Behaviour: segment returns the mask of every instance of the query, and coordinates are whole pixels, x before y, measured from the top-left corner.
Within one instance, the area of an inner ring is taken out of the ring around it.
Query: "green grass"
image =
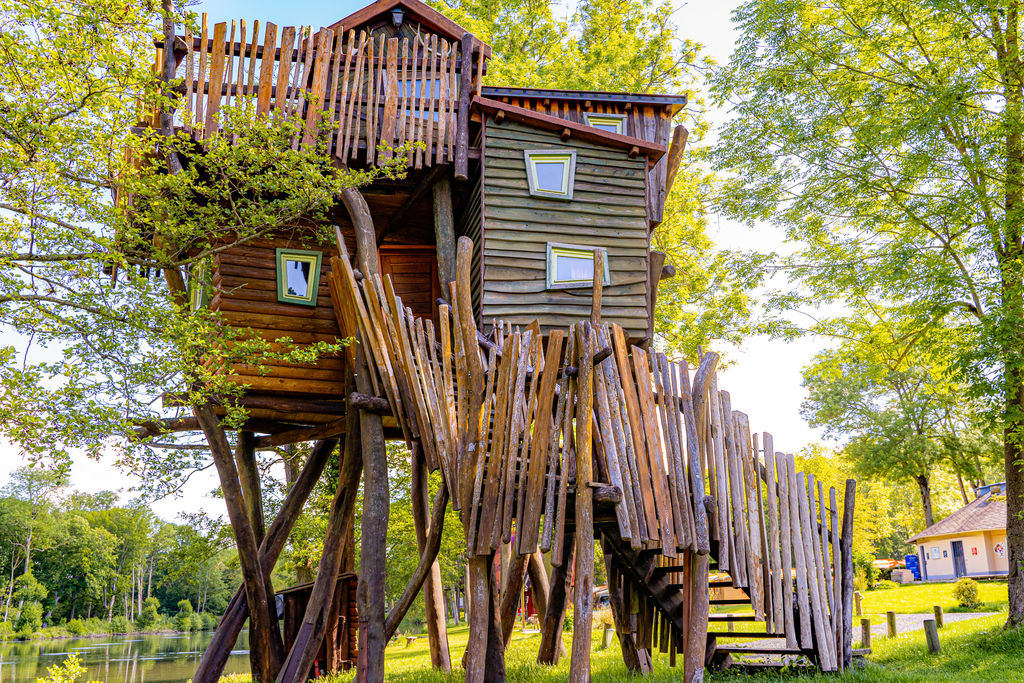
[[[873,642],[874,650],[865,667],[840,675],[792,670],[750,675],[728,671],[705,675],[705,680],[713,682],[738,681],[838,681],[842,683],[880,682],[885,683],[991,683],[1021,679],[1024,668],[1024,631],[1003,632],[1004,615],[997,615],[948,625],[940,630],[941,654],[933,657],[927,653],[922,630],[889,639],[876,637]],[[449,635],[454,671],[446,674],[431,670],[426,636],[420,637],[407,648],[403,641],[389,647],[386,654],[387,680],[415,683],[455,683],[464,680],[460,662],[468,636],[467,627],[449,627]],[[514,682],[559,682],[567,679],[569,660],[565,656],[555,667],[543,667],[535,663],[540,634],[523,634],[517,628],[506,656],[508,680]],[[677,681],[682,675],[681,667],[670,668],[667,655],[654,653],[654,674],[644,679],[630,678],[625,669],[617,643],[606,650],[599,650],[602,629],[594,628],[592,643],[592,680],[597,683],[648,681]],[[353,679],[353,673],[323,679],[318,683],[347,683]],[[564,639],[567,650],[571,644],[571,633],[566,633]]]
[[[1007,585],[1006,581],[979,581],[979,598],[982,603],[979,607],[970,609],[961,609],[953,596],[954,583],[917,583],[902,585],[894,588],[862,592],[862,606],[863,616],[869,618],[873,624],[884,623],[886,611],[893,611],[899,614],[932,613],[934,605],[940,605],[945,612],[991,612],[1006,611],[1008,602]]]

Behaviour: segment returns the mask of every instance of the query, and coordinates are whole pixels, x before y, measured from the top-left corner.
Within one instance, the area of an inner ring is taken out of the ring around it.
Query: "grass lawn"
[[[945,612],[994,612],[1006,610],[1008,604],[1007,583],[1003,581],[979,581],[979,598],[982,603],[979,607],[970,609],[961,609],[953,596],[954,583],[916,583],[903,585],[893,588],[863,592],[862,603],[863,616],[871,619],[872,623],[884,623],[886,611],[893,611],[898,614],[931,613],[934,605],[940,605]],[[855,624],[859,622],[855,617]]]
[[[922,630],[890,639],[876,637],[873,643],[874,651],[865,667],[842,675],[777,671],[753,676],[727,672],[716,673],[704,677],[708,681],[756,680],[870,682],[915,683],[919,682],[982,683],[1024,680],[1024,632],[1002,632],[1005,617],[1001,614],[948,625],[940,631],[942,654],[933,657],[927,653]],[[421,683],[455,683],[464,680],[461,667],[448,675],[431,671],[426,638],[421,636],[408,648],[403,643],[387,648],[388,680]],[[516,630],[506,657],[508,680],[521,683],[565,681],[568,673],[568,656],[555,667],[541,667],[535,663],[540,634],[524,634]],[[656,652],[653,676],[643,679],[632,678],[626,673],[617,643],[607,650],[600,651],[601,629],[596,627],[593,634],[592,679],[596,682],[675,681],[681,677],[681,666],[673,669],[668,666],[668,656]],[[457,667],[467,640],[468,630],[463,626],[449,628],[452,657]],[[337,683],[351,681],[352,673],[337,677]],[[571,633],[564,637],[567,650],[571,642]]]

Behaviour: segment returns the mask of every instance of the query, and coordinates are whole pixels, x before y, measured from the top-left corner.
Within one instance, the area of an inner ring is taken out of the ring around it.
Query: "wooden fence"
[[[365,152],[367,165],[390,157],[390,149],[409,143],[422,143],[421,147],[409,153],[409,163],[416,168],[455,161],[458,142],[468,136],[468,101],[459,100],[463,92],[469,98],[479,91],[483,66],[483,50],[454,43],[433,34],[417,34],[410,39],[324,28],[314,32],[310,27],[279,27],[254,21],[250,34],[245,20],[214,24],[211,35],[204,13],[200,35],[185,33],[176,76],[182,82],[177,121],[202,140],[218,133],[222,111],[233,106],[254,107],[258,114],[289,117],[304,123],[307,131],[301,143],[308,145],[316,131],[327,136],[330,152],[347,163]],[[163,59],[158,49],[157,64]]]
[[[680,564],[671,558],[711,554],[734,587],[747,594],[756,620],[765,623],[767,637],[784,638],[791,651],[814,655],[823,671],[842,669],[850,615],[845,603],[843,553],[849,553],[848,537],[841,542],[835,490],[796,470],[793,456],[775,450],[772,435],[752,433],[747,415],[732,408],[730,394],[717,387],[717,355],[706,353],[693,373],[685,361],[672,361],[664,354],[629,345],[620,326],[582,322],[566,330],[552,329],[544,345],[537,323],[519,329],[495,320],[492,336],[467,349],[459,330],[474,323],[460,306],[439,305],[438,324],[415,316],[395,294],[389,278],[358,276],[346,257],[334,257],[328,278],[342,328],[358,338],[367,355],[375,388],[386,397],[410,445],[421,444],[429,466],[440,471],[466,526],[469,553],[486,556],[514,538],[514,552],[552,551],[552,565],[561,566],[566,526],[578,525],[584,510],[576,493],[587,487],[613,492],[615,536],[634,551],[657,551],[665,568]],[[640,634],[675,627],[663,602],[646,608],[640,600]],[[594,472],[578,472],[578,452],[593,444]],[[483,398],[479,416],[471,413],[473,391]],[[472,365],[476,360],[485,372],[474,387]],[[451,301],[459,302],[458,283],[451,283]],[[666,631],[661,642],[685,640]],[[658,609],[666,613],[654,627]]]

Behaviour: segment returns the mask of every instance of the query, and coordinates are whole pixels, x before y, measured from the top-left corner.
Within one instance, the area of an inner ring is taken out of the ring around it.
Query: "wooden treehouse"
[[[300,345],[349,338],[359,342],[314,364],[233,368],[251,419],[239,432],[238,457],[259,448],[316,440],[312,461],[346,434],[345,458],[361,451],[367,500],[380,484],[371,466],[383,453],[367,432],[403,441],[425,469],[440,470],[445,485],[428,520],[425,478],[418,482],[420,565],[406,594],[386,617],[379,587],[384,567],[366,565],[382,531],[364,525],[357,666],[362,680],[380,680],[384,644],[424,582],[429,587],[446,502],[458,510],[465,531],[471,640],[464,659],[467,680],[498,680],[524,577],[547,552],[554,571],[531,582],[541,593],[543,632],[540,662],[557,661],[570,574],[575,573],[575,628],[571,670],[575,681],[588,678],[594,542],[603,543],[613,617],[627,667],[648,672],[655,649],[682,663],[686,680],[699,680],[703,669],[752,656],[787,662],[805,657],[823,670],[840,670],[851,661],[853,482],[848,482],[841,519],[836,491],[795,470],[793,456],[776,451],[771,434],[757,432],[716,383],[717,355],[707,352],[694,369],[651,348],[658,281],[674,274],[650,245],[686,143],[686,129],[673,125],[687,101],[681,96],[483,86],[490,48],[419,0],[382,0],[320,30],[232,22],[177,37],[174,58],[181,85],[176,118],[199,141],[218,135],[221,114],[243,103],[270,117],[293,117],[321,127],[338,166],[364,169],[390,157],[391,150],[412,141],[407,176],[347,192],[332,218],[336,240],[317,242],[306,227],[283,226],[274,235],[225,248],[193,276],[192,291],[213,290],[206,304],[230,324],[272,341],[286,336]],[[312,670],[295,645],[278,680],[301,680]],[[442,617],[431,626],[435,666],[449,662]],[[236,634],[247,611],[241,591],[220,629]],[[494,582],[493,564],[503,548],[514,557],[502,587]],[[220,653],[207,651],[196,680],[211,680]],[[723,622],[755,622],[753,631],[728,632]],[[300,623],[325,638],[294,609],[287,630]]]

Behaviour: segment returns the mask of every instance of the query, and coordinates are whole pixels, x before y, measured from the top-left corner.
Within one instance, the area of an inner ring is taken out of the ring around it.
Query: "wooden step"
[[[746,646],[729,644],[727,645],[716,645],[716,652],[720,653],[737,654],[790,655],[803,655],[803,651],[798,648],[793,648],[774,646]]]
[[[669,573],[682,572],[685,568],[684,566],[671,565],[667,566],[657,566],[652,569],[650,575],[653,579]]]
[[[720,613],[718,614],[710,614],[708,618],[710,622],[749,622],[758,621],[754,614],[744,614]]]
[[[726,638],[753,639],[774,639],[785,638],[785,634],[758,632],[728,631],[724,632],[718,631],[709,631],[707,635],[710,636]]]
[[[715,605],[741,605],[750,604],[750,598],[723,598],[721,599],[714,599],[710,600],[710,604]]]

